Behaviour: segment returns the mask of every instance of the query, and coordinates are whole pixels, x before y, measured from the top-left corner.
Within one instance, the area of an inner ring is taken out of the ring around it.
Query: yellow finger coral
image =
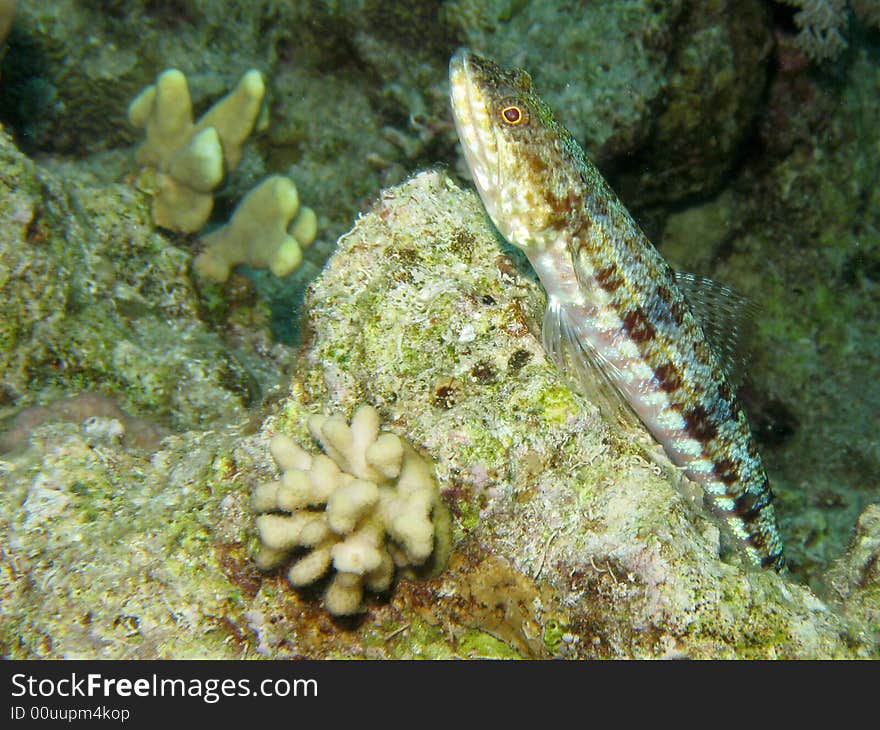
[[[275,568],[298,552],[286,575],[293,586],[303,586],[317,581],[332,568],[336,571],[324,595],[325,608],[333,615],[349,615],[361,611],[364,588],[378,593],[390,588],[396,567],[424,565],[430,558],[436,567],[442,567],[448,557],[451,539],[449,514],[441,502],[431,467],[405,442],[390,432],[379,435],[379,416],[374,408],[364,405],[356,411],[349,425],[341,416],[312,416],[308,428],[325,453],[312,455],[286,436],[275,436],[270,443],[270,451],[283,472],[279,480],[258,486],[254,495],[254,509],[261,514],[256,521],[261,547],[255,563],[263,569]]]
[[[229,223],[203,238],[206,249],[194,260],[194,269],[202,276],[221,283],[227,279],[233,266],[244,263],[256,268],[269,268],[276,276],[283,277],[297,268],[302,261],[302,249],[310,245],[315,237],[317,229],[316,214],[309,208],[300,206],[296,187],[290,179],[276,175],[267,178],[245,196],[236,208]]]
[[[240,163],[244,142],[256,124],[265,92],[265,85],[261,74],[255,70],[247,71],[233,91],[213,105],[197,123],[193,122],[191,97],[185,75],[178,70],[170,68],[159,75],[155,84],[147,87],[131,102],[128,111],[129,120],[134,126],[145,130],[145,140],[138,149],[137,162],[156,171],[156,179],[153,201],[153,219],[158,226],[181,232],[195,232],[207,222],[213,206],[213,192],[226,174]]]

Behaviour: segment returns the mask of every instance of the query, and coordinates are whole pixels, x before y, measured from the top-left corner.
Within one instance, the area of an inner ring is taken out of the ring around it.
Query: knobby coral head
[[[311,585],[332,570],[333,576],[324,595],[325,606],[332,615],[350,615],[363,610],[363,590],[381,593],[390,589],[396,569],[432,564],[434,569],[442,568],[448,557],[451,538],[449,514],[439,498],[432,467],[404,441],[392,433],[379,433],[379,414],[370,405],[357,409],[349,424],[342,416],[312,416],[308,428],[325,453],[312,455],[287,436],[275,435],[269,448],[283,472],[279,480],[258,486],[253,496],[261,547],[255,559],[258,566],[267,570],[292,561],[287,571],[288,581],[295,586]]]

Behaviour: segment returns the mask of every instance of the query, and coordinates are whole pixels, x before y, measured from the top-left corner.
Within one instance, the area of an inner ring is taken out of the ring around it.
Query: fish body
[[[588,390],[588,379],[603,381],[622,397],[677,466],[702,489],[709,507],[721,516],[754,564],[784,570],[783,550],[768,479],[745,416],[722,367],[675,276],[575,140],[532,89],[531,78],[522,69],[509,69],[462,49],[450,61],[451,103],[459,138],[477,189],[491,220],[506,239],[524,251],[546,291],[548,302],[543,328],[544,345],[554,360]]]

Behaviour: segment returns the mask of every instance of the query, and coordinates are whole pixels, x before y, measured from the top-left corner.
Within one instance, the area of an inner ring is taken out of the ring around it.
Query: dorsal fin
[[[754,302],[733,287],[718,282],[709,278],[683,272],[675,272],[676,284],[687,300],[692,312],[700,325],[726,376],[733,386],[738,385],[743,379],[750,352],[750,336],[758,309]]]

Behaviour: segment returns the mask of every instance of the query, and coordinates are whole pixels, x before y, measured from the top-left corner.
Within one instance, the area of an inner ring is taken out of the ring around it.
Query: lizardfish
[[[592,394],[598,381],[623,399],[685,475],[700,486],[710,508],[722,518],[754,564],[784,570],[783,548],[767,476],[746,417],[738,403],[719,356],[713,350],[684,290],[696,278],[676,277],[575,140],[533,90],[530,76],[523,69],[504,67],[466,50],[459,50],[450,62],[451,103],[458,135],[478,193],[492,221],[507,241],[525,251],[549,298],[542,333],[545,348],[559,367]]]

